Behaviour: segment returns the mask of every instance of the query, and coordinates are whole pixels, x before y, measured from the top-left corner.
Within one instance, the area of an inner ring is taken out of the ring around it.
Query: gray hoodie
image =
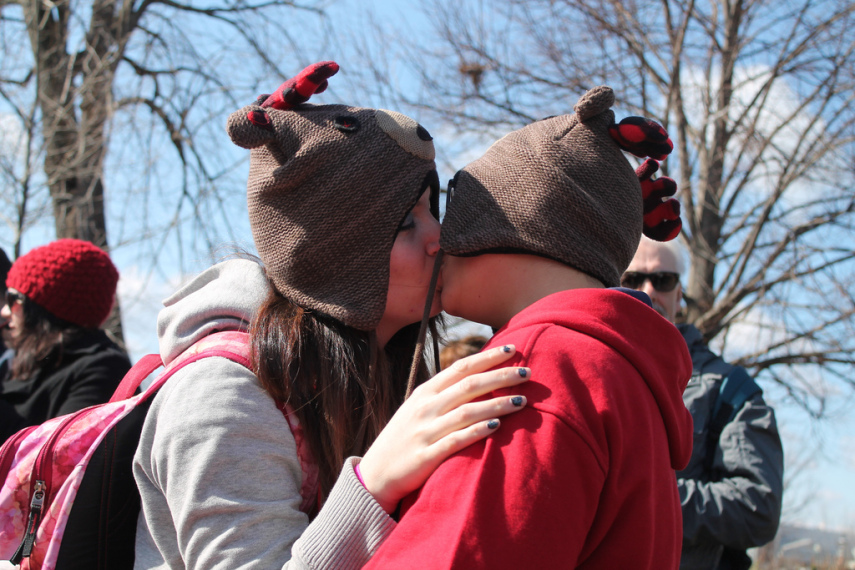
[[[136,569],[186,569],[361,568],[396,525],[359,482],[352,469],[358,458],[349,459],[318,517],[310,525],[307,516],[300,511],[302,472],[295,442],[285,418],[250,370],[225,358],[213,357],[194,362],[176,373],[156,395],[146,419],[134,463],[134,474],[142,499],[136,545]],[[211,267],[165,301],[157,321],[161,356],[166,365],[197,341],[218,330],[245,330],[267,294],[269,285],[261,267],[249,260],[232,260]]]

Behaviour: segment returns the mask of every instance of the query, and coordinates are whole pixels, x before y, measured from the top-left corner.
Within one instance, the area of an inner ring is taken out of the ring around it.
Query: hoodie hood
[[[681,397],[692,374],[692,362],[686,344],[677,328],[645,303],[619,290],[599,289],[577,289],[553,294],[538,301],[512,318],[499,332],[508,328],[518,329],[531,326],[544,325],[560,326],[596,339],[618,352],[637,370],[655,399],[667,432],[672,467],[679,470],[686,465],[691,455],[692,445],[692,419]]]
[[[168,364],[197,341],[217,331],[234,330],[246,330],[251,320],[263,303],[270,289],[270,285],[262,267],[256,262],[244,259],[235,259],[217,264],[201,273],[175,293],[163,301],[164,307],[158,315],[158,333],[160,353],[164,364]]]

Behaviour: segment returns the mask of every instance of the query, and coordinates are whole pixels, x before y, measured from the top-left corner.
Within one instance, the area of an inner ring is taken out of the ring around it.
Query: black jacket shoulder
[[[0,394],[0,443],[19,430],[32,425],[36,425],[55,417],[71,413],[90,406],[108,401],[131,365],[126,353],[107,337],[103,330],[88,331],[65,348],[58,368],[40,371],[31,378],[24,380],[4,380]]]

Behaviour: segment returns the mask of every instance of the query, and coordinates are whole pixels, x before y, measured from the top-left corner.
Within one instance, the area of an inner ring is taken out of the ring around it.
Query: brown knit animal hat
[[[575,106],[576,114],[547,118],[510,133],[492,145],[484,155],[460,170],[450,184],[453,193],[442,226],[440,244],[445,253],[458,256],[471,256],[489,253],[525,253],[538,255],[559,261],[596,278],[608,286],[616,286],[636,251],[642,232],[661,241],[674,238],[680,231],[679,203],[670,197],[676,190],[676,184],[668,178],[650,179],[659,163],[648,159],[636,173],[623,154],[623,149],[641,157],[649,156],[661,160],[674,148],[661,125],[633,116],[615,126],[613,113],[614,93],[610,87],[600,86],[586,93]]]
[[[248,183],[248,205],[251,227],[258,252],[277,291],[300,306],[323,313],[359,330],[375,330],[384,312],[388,287],[390,256],[399,225],[425,189],[431,188],[431,207],[438,218],[438,181],[434,162],[435,152],[430,134],[414,120],[396,112],[338,105],[305,105],[311,94],[322,92],[339,66],[333,62],[322,62],[309,67],[268,96],[263,94],[256,103],[232,113],[228,121],[228,133],[235,144],[252,150]]]

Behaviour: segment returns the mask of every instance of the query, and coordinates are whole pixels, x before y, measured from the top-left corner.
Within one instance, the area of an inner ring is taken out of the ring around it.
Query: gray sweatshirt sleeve
[[[780,517],[783,491],[783,452],[773,410],[766,405],[761,395],[757,395],[744,406],[722,431],[719,448],[715,452],[713,471],[721,474],[713,482],[694,479],[678,479],[683,515],[684,541],[688,543],[719,543],[731,548],[744,549],[764,544],[774,538]]]
[[[293,435],[281,413],[248,369],[223,358],[209,358],[193,364],[175,375],[157,395],[146,420],[134,464],[134,473],[141,494],[143,507],[137,533],[137,568],[238,569],[305,568],[360,568],[396,525],[353,475],[353,460],[349,461],[322,511],[310,526],[307,516],[299,510],[302,473]]]
[[[358,480],[354,471],[355,464],[359,462],[359,458],[348,458],[336,483],[319,514],[296,542],[292,550],[293,557],[288,568],[312,569],[335,568],[360,568],[367,563],[398,524],[388,515]]]

